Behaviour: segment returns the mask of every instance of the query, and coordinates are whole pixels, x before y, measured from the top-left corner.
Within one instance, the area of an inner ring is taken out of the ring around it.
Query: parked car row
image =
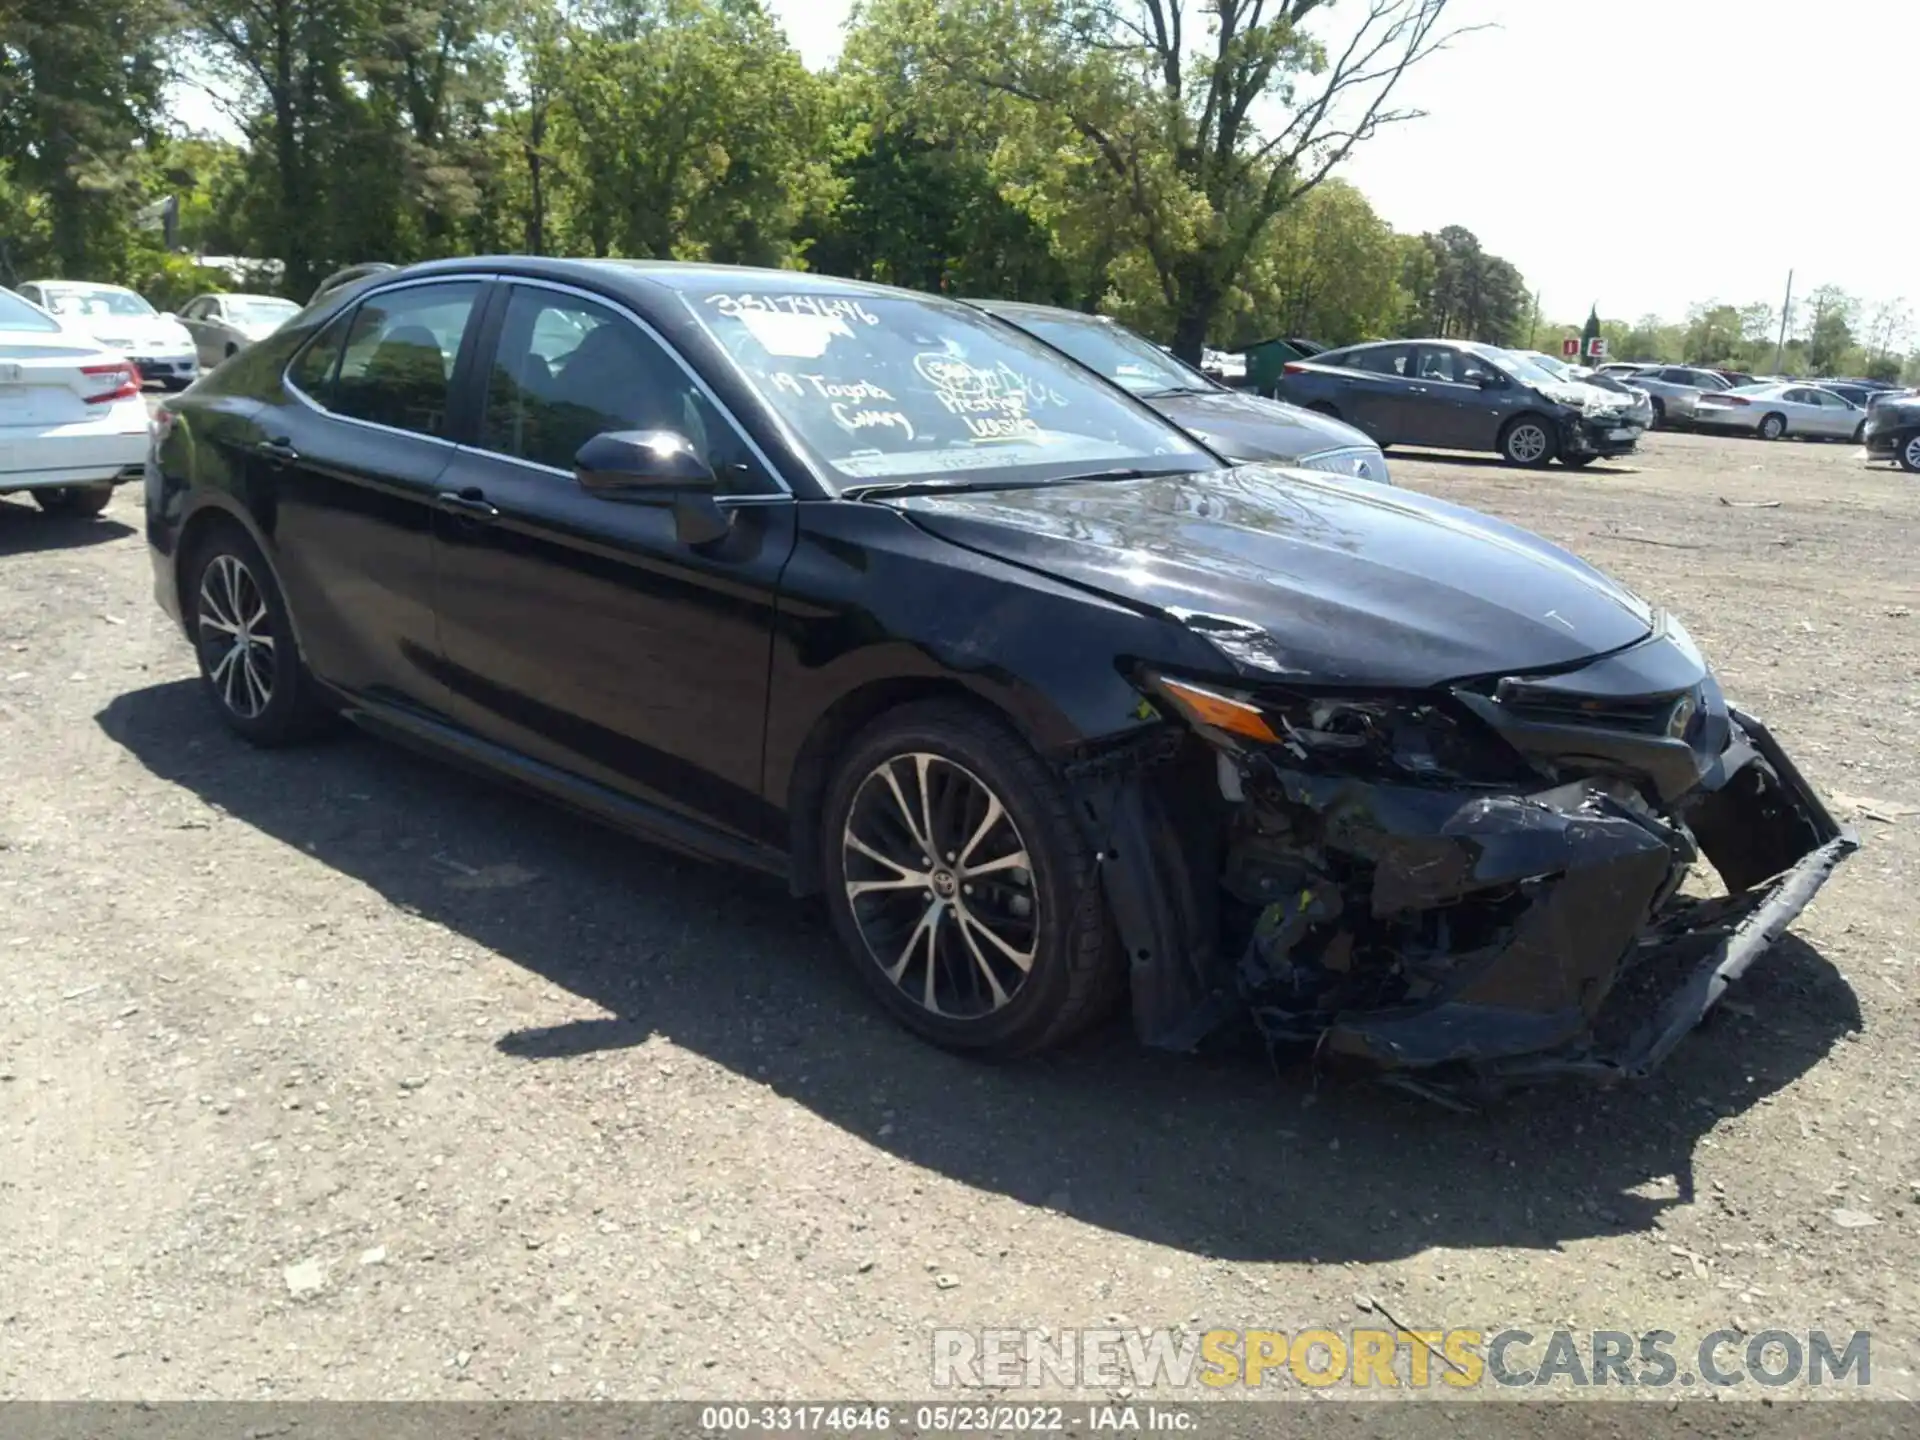
[[[1546,540],[1456,505],[1352,475],[1229,460],[1181,424],[1258,454],[1291,411],[1240,405],[1118,327],[799,273],[711,265],[506,258],[430,262],[344,285],[162,407],[146,472],[145,517],[158,599],[194,650],[207,702],[231,731],[261,747],[289,744],[342,717],[491,770],[665,845],[765,870],[824,900],[848,959],[887,1010],[928,1041],[969,1053],[1020,1054],[1057,1046],[1124,1003],[1144,1041],[1184,1050],[1231,1021],[1342,1069],[1418,1072],[1426,1089],[1645,1075],[1801,910],[1854,845],[1760,722],[1730,705],[1681,622]],[[1389,398],[1357,417],[1393,437],[1427,414],[1532,465],[1631,444],[1624,399],[1483,347],[1415,342],[1330,357],[1298,378],[1357,376]],[[1285,447],[1374,451],[1316,419]],[[1703,858],[1725,891],[1700,900],[1682,882]]]

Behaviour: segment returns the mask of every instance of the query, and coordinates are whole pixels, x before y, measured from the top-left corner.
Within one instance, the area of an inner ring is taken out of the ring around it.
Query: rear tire
[[[1787,424],[1785,417],[1775,412],[1763,417],[1756,432],[1760,439],[1773,442],[1783,437],[1786,432]]]
[[[224,524],[199,541],[185,567],[181,598],[189,635],[193,640],[205,691],[224,724],[251,744],[269,749],[297,743],[328,729],[335,720],[298,653],[287,606],[264,556],[250,537],[236,525]]]
[[[1662,429],[1666,424],[1666,410],[1663,398],[1657,397],[1651,397],[1652,416],[1649,429]]]
[[[910,1031],[946,1049],[999,1058],[1035,1053],[1062,1044],[1101,1018],[1121,993],[1125,974],[1108,923],[1092,848],[1075,821],[1064,786],[1053,770],[998,718],[959,701],[916,702],[883,716],[853,740],[838,764],[822,811],[820,840],[827,904],[849,958],[884,1006]]]
[[[1499,452],[1508,463],[1527,468],[1543,468],[1555,458],[1558,446],[1551,422],[1541,416],[1529,413],[1514,417],[1502,430],[1498,443]]]
[[[79,518],[99,516],[109,505],[114,487],[110,484],[92,484],[33,490],[34,501],[43,512],[50,515]]]

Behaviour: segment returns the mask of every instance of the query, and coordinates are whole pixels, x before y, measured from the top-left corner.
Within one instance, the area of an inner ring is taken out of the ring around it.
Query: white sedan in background
[[[96,515],[106,508],[114,486],[142,478],[151,424],[138,373],[126,356],[108,350],[12,292],[0,288],[0,494],[27,491],[43,510],[53,514]]]
[[[81,281],[37,280],[17,287],[20,295],[58,317],[67,328],[86,334],[106,348],[120,352],[133,362],[144,381],[159,381],[168,388],[183,388],[197,378],[200,368],[193,337],[174,315],[158,313],[139,293],[122,286]]]
[[[1787,436],[1860,441],[1867,411],[1835,393],[1803,383],[1788,382],[1748,385],[1721,392],[1703,392],[1690,421],[1699,428],[1749,433],[1770,441]]]
[[[271,296],[222,292],[198,296],[179,311],[179,319],[194,339],[201,367],[210,369],[276,330],[302,308],[293,301]]]

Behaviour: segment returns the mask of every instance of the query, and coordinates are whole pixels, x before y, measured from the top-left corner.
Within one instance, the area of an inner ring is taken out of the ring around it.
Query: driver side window
[[[489,450],[571,473],[579,447],[596,435],[612,431],[669,430],[688,439],[716,473],[722,493],[760,493],[771,489],[741,438],[683,367],[653,337],[627,317],[583,297],[526,286],[513,287],[487,381],[480,445]]]

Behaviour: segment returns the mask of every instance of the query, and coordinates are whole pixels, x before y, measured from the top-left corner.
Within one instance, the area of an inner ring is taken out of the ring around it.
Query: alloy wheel
[[[1920,471],[1920,433],[1908,438],[1902,450],[1902,462],[1908,471]]]
[[[1538,425],[1530,422],[1516,426],[1509,437],[1508,449],[1509,457],[1520,464],[1535,464],[1546,454],[1549,442],[1546,431]]]
[[[976,1019],[1006,1007],[1026,983],[1038,953],[1041,913],[1026,842],[998,796],[975,773],[937,754],[914,752],[891,757],[871,770],[855,793],[843,831],[843,873],[849,909],[871,960],[904,996],[930,1015],[953,1019]]]
[[[264,593],[245,563],[229,552],[216,555],[203,572],[197,604],[198,638],[210,683],[224,705],[240,719],[257,719],[272,702],[276,672],[276,643]]]

